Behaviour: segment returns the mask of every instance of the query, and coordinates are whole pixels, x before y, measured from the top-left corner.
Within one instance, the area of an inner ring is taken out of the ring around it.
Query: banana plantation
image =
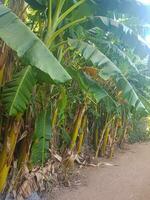
[[[91,154],[97,159],[101,157],[113,158],[117,147],[121,148],[128,139],[130,132],[134,130],[141,119],[148,119],[150,110],[150,6],[144,4],[140,1],[132,0],[2,0],[0,4],[0,192],[6,196],[9,192],[18,191],[22,184],[24,171],[28,171],[28,175],[36,168],[44,169],[55,155],[60,162],[60,166],[66,175],[75,162],[80,162],[86,153]],[[15,199],[24,199],[16,195]]]

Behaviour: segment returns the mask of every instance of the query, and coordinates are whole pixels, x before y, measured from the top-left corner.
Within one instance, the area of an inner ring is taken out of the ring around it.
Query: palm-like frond
[[[10,9],[2,5],[0,5],[0,37],[1,37],[3,41],[5,41],[7,45],[17,52],[18,57],[23,57],[29,64],[35,67],[36,67],[47,74],[53,81],[62,83],[70,79],[71,78],[61,65],[53,55],[46,47],[38,37],[33,33],[30,30],[16,15],[12,13]]]
[[[94,80],[88,75],[81,70],[76,70],[73,68],[69,68],[68,71],[74,80],[77,81],[78,84],[80,88],[81,89],[87,94],[85,95],[90,95],[95,101],[96,99],[96,103],[99,103],[101,100],[108,101],[112,109],[113,108],[117,106],[117,103],[115,101],[108,93],[105,89],[104,87]]]
[[[134,33],[131,29],[115,20],[112,19],[107,17],[102,16],[98,16],[91,19],[93,20],[94,26],[100,27],[102,29],[106,31],[111,32],[118,38],[116,39],[120,39],[120,41],[124,42],[124,44],[133,49],[135,53],[139,55],[140,56],[146,56],[150,54],[150,47],[141,36]]]
[[[96,29],[94,28],[88,31],[88,37],[90,41],[94,43],[97,48],[110,59],[115,63],[116,61],[118,64],[118,66],[122,72],[123,73],[132,73],[139,74],[139,72],[136,66],[129,57],[126,53],[126,52],[121,49],[115,44],[108,40],[103,38],[101,39],[98,33],[100,32],[100,29],[97,27]]]
[[[77,49],[82,56],[87,60],[91,61],[93,65],[99,69],[99,76],[105,80],[111,79],[112,77],[116,84],[118,89],[122,91],[123,98],[127,101],[129,105],[138,108],[144,108],[145,110],[144,106],[135,92],[133,88],[126,78],[121,72],[120,70],[112,61],[93,45],[88,44],[88,43],[77,40],[75,40],[69,39],[69,43],[73,49]]]
[[[33,70],[34,69],[30,66],[27,67],[20,72],[14,76],[13,80],[7,83],[6,84],[3,89],[2,92],[2,101],[4,102],[5,108],[8,114],[12,116],[18,115],[16,114],[19,113],[23,113],[25,110],[30,100],[32,90],[36,82],[35,76]]]

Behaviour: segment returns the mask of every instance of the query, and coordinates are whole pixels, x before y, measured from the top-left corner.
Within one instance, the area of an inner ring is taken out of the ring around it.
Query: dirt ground
[[[107,162],[114,164],[111,166],[90,167],[86,169],[82,169],[82,173],[83,173],[85,177],[83,182],[86,182],[86,184],[82,184],[76,188],[63,188],[55,192],[55,200],[150,200],[150,143],[144,143],[140,144],[128,145],[128,150],[125,150],[118,152],[113,160],[107,160]]]

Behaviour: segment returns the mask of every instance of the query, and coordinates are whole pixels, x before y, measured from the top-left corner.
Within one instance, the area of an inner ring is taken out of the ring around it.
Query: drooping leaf
[[[50,140],[52,133],[51,127],[50,124],[50,109],[45,109],[39,113],[36,120],[35,124],[35,128],[34,137],[33,143],[31,151],[31,160],[33,164],[44,164],[48,157],[49,148]]]
[[[104,88],[103,86],[102,86],[94,80],[89,77],[91,76],[89,76],[82,71],[78,70],[76,70],[70,67],[69,69],[68,67],[68,71],[74,80],[76,80],[78,84],[81,89],[92,97],[97,101],[95,102],[99,103],[101,99],[102,100],[106,100],[110,102],[108,103],[112,106],[111,107],[117,106],[116,102],[113,99]]]
[[[27,67],[20,72],[15,75],[13,79],[10,82],[6,83],[2,91],[2,99],[5,106],[5,108],[8,114],[12,116],[16,116],[19,113],[23,113],[25,110],[30,100],[32,90],[36,82],[35,75],[34,71],[33,73],[33,68],[30,66]]]
[[[146,87],[146,88],[149,87],[150,83],[150,77],[144,75],[140,72],[135,63],[132,62],[132,61],[126,53],[126,52],[121,49],[116,45],[110,41],[103,39],[102,40],[100,36],[101,32],[101,29],[97,28],[90,29],[88,32],[88,39],[95,44],[97,48],[101,51],[114,63],[116,63],[117,67],[121,70],[122,74],[125,74],[128,78],[129,81],[135,85],[134,83],[136,83],[136,87],[140,85],[141,88]]]
[[[84,1],[84,3],[79,6],[78,9],[76,9],[73,13],[71,17],[71,19],[75,20],[76,19],[81,18],[85,16],[89,16],[94,15],[96,8],[97,4],[96,6],[92,1],[88,0],[90,1]]]
[[[145,109],[145,107],[144,106],[135,92],[133,88],[126,78],[121,72],[119,69],[112,61],[93,45],[88,44],[88,43],[77,40],[69,39],[69,43],[73,49],[77,49],[82,56],[87,60],[91,61],[93,65],[99,69],[99,76],[105,80],[106,81],[110,79],[111,77],[114,80],[117,86],[122,92],[123,98],[127,101],[130,106],[136,107],[136,109],[142,108]]]
[[[150,98],[147,98],[143,95],[139,94],[140,98],[142,99],[143,103],[146,108],[149,114],[150,112]],[[141,114],[143,114],[142,112]]]
[[[16,15],[12,13],[10,9],[2,5],[0,5],[0,38],[4,41],[5,41],[7,45],[17,52],[18,57],[23,57],[29,64],[36,67],[47,74],[51,79],[57,83],[57,82],[62,83],[70,79],[71,78],[61,65],[53,55],[46,47],[40,39],[33,33],[28,28]]]
[[[127,45],[133,49],[135,53],[142,57],[146,56],[150,54],[150,47],[146,42],[141,36],[134,33],[131,29],[124,25],[118,22],[117,21],[107,17],[101,16],[97,16],[99,17],[92,18],[94,25],[99,27],[106,31],[111,32],[116,36],[117,36],[117,39],[119,39],[124,42],[125,45]]]
[[[90,29],[88,32],[88,37],[92,43],[93,42],[96,46],[97,48],[101,50],[103,54],[104,54],[115,63],[116,61],[117,63],[117,65],[122,72],[123,73],[132,73],[139,74],[139,72],[136,66],[127,55],[127,54],[116,45],[111,42],[112,41],[105,40],[100,38],[100,31],[101,31],[98,27],[96,28]]]

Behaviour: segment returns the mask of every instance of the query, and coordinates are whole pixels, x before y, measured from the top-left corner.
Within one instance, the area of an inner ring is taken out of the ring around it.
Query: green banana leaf
[[[40,164],[44,165],[45,162],[48,158],[49,148],[50,140],[52,133],[51,127],[50,124],[50,109],[45,109],[39,113],[36,120],[35,125],[35,129],[33,143],[31,150],[31,160],[33,164]]]
[[[117,39],[119,39],[124,42],[124,44],[133,49],[135,53],[139,55],[140,57],[144,57],[145,56],[150,55],[150,47],[147,43],[141,36],[134,33],[131,29],[124,25],[110,18],[102,16],[96,16],[98,17],[93,17],[91,18],[94,25],[101,28],[102,29],[106,31],[111,32],[116,36],[117,36]]]
[[[103,38],[101,39],[100,37],[101,29],[97,27],[97,28],[90,29],[88,32],[87,39],[88,39],[95,44],[96,47],[104,54],[115,63],[116,61],[118,65],[118,66],[122,73],[130,73],[139,74],[139,72],[136,66],[127,55],[125,52],[126,51],[121,50],[118,46],[114,44],[110,41]]]
[[[18,56],[25,59],[29,64],[39,69],[45,73],[56,83],[62,83],[70,79],[72,79],[53,55],[46,47],[40,39],[19,19],[16,15],[11,12],[11,10],[3,5],[0,5],[0,38],[10,47],[14,50],[16,51]]]
[[[135,108],[137,109],[141,109],[139,108],[145,109],[145,107],[144,106],[135,92],[132,86],[121,72],[119,68],[106,56],[99,50],[93,45],[89,44],[85,42],[73,39],[69,39],[68,41],[70,45],[73,49],[77,49],[79,53],[80,54],[87,60],[89,60],[93,65],[99,69],[99,76],[105,80],[106,81],[110,79],[111,77],[115,81],[117,88],[122,91],[122,95],[123,97],[127,102],[129,106],[137,107]]]
[[[23,113],[25,110],[30,100],[31,96],[32,90],[36,82],[35,72],[33,72],[33,68],[30,66],[27,67],[20,72],[16,74],[13,78],[13,80],[7,83],[6,84],[3,89],[2,92],[2,100],[4,104],[5,108],[7,112],[10,116],[15,116],[19,113]]]
[[[87,74],[80,70],[75,70],[75,69],[70,67],[69,69],[68,67],[68,72],[69,72],[73,79],[73,80],[77,81],[78,84],[81,90],[82,88],[83,92],[85,92],[95,100],[96,100],[96,103],[98,103],[102,100],[109,102],[110,107],[113,109],[115,106],[115,109],[117,105],[116,103],[113,99],[108,93],[103,86],[102,86],[94,80],[90,78]]]
[[[97,48],[104,54],[114,63],[116,63],[119,68],[123,74],[127,76],[129,81],[133,82],[133,86],[135,82],[137,86],[137,84],[142,88],[148,88],[150,84],[150,77],[144,75],[140,72],[136,66],[127,55],[127,54],[116,45],[109,41],[104,38],[100,39],[101,30],[97,27],[97,28],[90,29],[87,36],[88,36],[87,40],[89,40],[94,43]]]

